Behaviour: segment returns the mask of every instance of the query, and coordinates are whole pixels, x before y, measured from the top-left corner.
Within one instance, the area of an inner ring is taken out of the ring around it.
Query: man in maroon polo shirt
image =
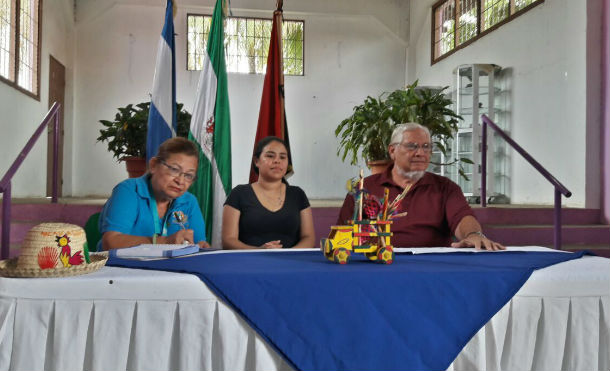
[[[474,247],[478,249],[503,250],[504,246],[487,238],[482,232],[481,226],[476,219],[459,186],[447,178],[426,171],[430,161],[432,147],[430,133],[426,127],[415,123],[400,124],[393,132],[388,150],[391,158],[394,162],[385,172],[364,178],[364,188],[379,198],[383,197],[385,188],[389,188],[389,200],[393,200],[398,195],[409,185],[411,185],[397,212],[408,211],[406,216],[395,219],[392,228],[392,245],[400,247]],[[354,209],[354,198],[348,193],[340,212],[338,223],[343,224],[352,217]],[[457,242],[453,242],[452,236],[456,236]]]

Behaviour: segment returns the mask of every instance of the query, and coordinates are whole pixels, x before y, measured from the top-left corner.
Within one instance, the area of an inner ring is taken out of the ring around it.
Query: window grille
[[[455,0],[450,0],[444,2],[438,6],[433,14],[434,16],[434,25],[435,25],[433,38],[434,42],[434,57],[437,58],[453,49],[455,46],[454,42],[455,38]]]
[[[0,80],[38,99],[39,95],[39,79],[40,41],[39,24],[41,10],[39,6],[39,0],[0,0]]]
[[[544,2],[544,0],[440,0],[432,8],[432,45],[431,58],[433,63],[447,56],[507,22],[524,13],[534,7]]]
[[[244,73],[265,73],[272,26],[271,19],[236,17],[226,18],[225,29],[225,47],[227,72]],[[304,21],[284,20],[282,30],[284,68],[284,73],[288,75],[304,75],[303,59]],[[211,16],[190,14],[187,17],[187,70],[201,70],[211,23]]]
[[[482,24],[483,30],[486,30],[501,22],[509,17],[510,11],[511,1],[507,0],[485,0],[483,7],[483,20]]]
[[[456,44],[460,45],[476,36],[478,27],[477,26],[477,17],[478,5],[476,0],[462,0],[458,1],[457,16],[457,22],[458,26],[456,32]]]

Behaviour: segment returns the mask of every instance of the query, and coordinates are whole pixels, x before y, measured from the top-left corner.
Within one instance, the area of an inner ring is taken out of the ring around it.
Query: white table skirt
[[[102,371],[135,370],[151,371],[158,370],[270,371],[291,369],[244,321],[207,289],[195,275],[105,267],[97,272],[79,277],[48,279],[20,279],[0,278],[0,370],[98,370]],[[502,309],[473,337],[450,367],[452,371],[495,370],[610,370],[610,258],[585,257],[536,271],[509,303]]]

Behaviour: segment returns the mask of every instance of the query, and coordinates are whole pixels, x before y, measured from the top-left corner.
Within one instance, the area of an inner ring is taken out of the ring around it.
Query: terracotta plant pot
[[[371,171],[372,174],[376,174],[384,172],[387,168],[392,162],[393,161],[388,159],[386,160],[367,161],[367,165]]]
[[[134,178],[139,177],[145,174],[146,170],[146,162],[145,158],[137,157],[133,157],[129,156],[122,159],[125,163],[129,178]]]

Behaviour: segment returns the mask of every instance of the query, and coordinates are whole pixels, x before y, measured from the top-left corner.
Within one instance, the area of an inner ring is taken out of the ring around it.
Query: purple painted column
[[[603,173],[601,179],[601,223],[610,223],[610,24],[610,0],[604,0],[602,7],[603,11],[602,20],[602,91],[602,112],[601,135],[601,167]]]
[[[481,161],[481,180],[480,203],[482,207],[486,207],[486,189],[487,169],[486,171],[487,163],[487,123],[483,120],[482,128]]]
[[[561,238],[562,233],[561,216],[561,199],[562,195],[560,190],[556,187],[554,190],[554,232],[554,247],[557,251],[562,249]]]
[[[58,111],[54,117],[54,124],[53,161],[52,191],[52,198],[51,203],[57,203],[58,199],[58,161],[59,139],[59,126],[60,122],[59,120],[60,110],[56,110]]]
[[[4,260],[9,257],[10,240],[10,232],[11,210],[11,183],[9,182],[6,187],[3,193],[2,212],[3,217],[2,222],[2,234],[0,252],[0,259]]]

